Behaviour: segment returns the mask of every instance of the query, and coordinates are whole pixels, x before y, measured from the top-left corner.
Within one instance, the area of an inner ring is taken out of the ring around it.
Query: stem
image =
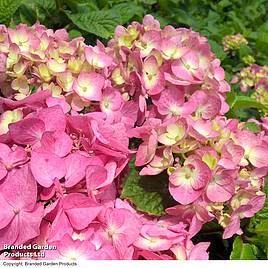
[[[55,0],[56,7],[59,12],[61,9],[61,7],[60,0]]]

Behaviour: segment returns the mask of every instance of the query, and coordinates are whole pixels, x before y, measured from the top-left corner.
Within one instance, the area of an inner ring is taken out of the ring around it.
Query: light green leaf
[[[241,238],[242,237],[236,237],[233,243],[233,249],[231,254],[230,257],[231,260],[256,260],[257,258],[258,253],[258,249],[255,245],[247,243],[244,243]]]
[[[128,177],[124,180],[123,189],[121,194],[121,198],[127,199],[136,206],[137,210],[148,213],[148,214],[157,216],[164,215],[166,208],[172,206],[174,201],[170,195],[168,189],[168,177],[166,173],[162,173],[158,175],[152,176],[140,176],[134,164],[134,160],[132,160],[130,164],[130,169]]]
[[[4,24],[9,25],[12,15],[13,15],[22,3],[22,0],[0,0],[0,24]]]
[[[245,128],[246,128],[251,131],[251,132],[256,133],[260,132],[261,130],[260,126],[253,122],[246,122],[245,124]]]
[[[247,96],[237,95],[236,95],[232,103],[229,103],[230,107],[231,110],[232,108],[235,112],[237,109],[248,108],[256,108],[262,110],[266,112],[268,111],[268,108],[264,105],[257,101]]]
[[[92,33],[98,36],[106,39],[110,38],[113,34],[114,32],[114,28],[121,23],[122,19],[119,13],[114,11],[115,10],[106,10],[104,11],[94,11],[89,13],[81,14],[71,14],[70,12],[66,12],[67,15],[77,27],[81,29],[90,33]]]
[[[79,31],[75,29],[73,29],[69,31],[69,35],[70,39],[72,39],[82,36],[82,33]]]

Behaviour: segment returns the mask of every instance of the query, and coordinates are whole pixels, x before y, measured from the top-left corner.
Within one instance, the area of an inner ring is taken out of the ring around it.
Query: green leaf
[[[267,53],[268,39],[268,32],[258,32],[256,43],[256,47],[258,51],[265,53]]]
[[[90,33],[92,33],[98,36],[106,39],[110,38],[113,34],[114,30],[115,27],[120,24],[122,20],[120,15],[119,13],[114,11],[115,10],[106,10],[104,11],[94,11],[89,13],[81,14],[70,14],[72,13],[66,11],[67,16],[71,19],[74,24],[79,28]]]
[[[267,112],[268,110],[268,108],[264,105],[257,101],[247,96],[237,95],[236,95],[233,101],[233,103],[229,103],[230,107],[231,110],[232,108],[235,112],[237,109],[248,108],[256,108],[261,110],[265,112]]]
[[[22,4],[22,0],[0,0],[0,24],[4,24],[9,25],[11,18],[16,11],[20,6]]]
[[[37,19],[35,10],[31,7],[27,5],[24,4],[19,7],[19,9],[20,21],[29,25],[31,25],[35,23]]]
[[[257,257],[258,253],[258,249],[255,245],[247,243],[244,243],[241,238],[240,236],[236,237],[233,243],[233,249],[231,253],[230,258],[232,260],[254,260],[258,259]]]
[[[256,212],[255,216],[250,219],[250,222],[246,230],[247,235],[250,242],[253,243],[259,247],[262,251],[265,256],[266,254],[266,260],[268,257],[268,199],[266,198],[263,209],[257,213]],[[268,185],[267,182],[264,188],[264,191],[267,198],[268,192]]]
[[[124,24],[130,21],[135,15],[142,16],[143,14],[143,8],[140,6],[138,6],[133,3],[122,3],[117,5],[116,5],[111,9],[115,11],[113,12],[117,12],[119,13],[121,17],[121,21],[120,24]]]
[[[254,133],[257,133],[261,131],[261,127],[255,123],[253,122],[246,122],[244,126],[249,130]]]
[[[152,5],[157,3],[157,0],[141,0],[142,2],[143,3],[147,5]]]
[[[156,18],[160,23],[161,28],[163,28],[169,24],[173,23],[172,22],[172,20],[170,20],[166,17],[162,17],[159,13],[152,13],[152,17],[153,15],[155,19]]]
[[[61,4],[64,5],[64,4],[68,6],[72,11],[74,13],[85,13],[89,11],[98,10],[98,7],[96,3],[92,1],[88,0],[60,0]]]
[[[232,3],[228,0],[222,0],[217,4],[222,8],[224,8],[232,5]]]
[[[217,42],[213,40],[209,40],[209,44],[211,45],[212,52],[213,51],[220,60],[222,60],[226,57],[226,53],[224,51],[222,46],[217,43]]]
[[[82,36],[82,33],[79,31],[75,29],[73,29],[69,31],[69,35],[70,39],[72,39]]]
[[[240,59],[241,59],[246,56],[249,55],[253,54],[252,53],[252,49],[248,46],[246,44],[242,44],[239,49],[239,55]]]
[[[125,180],[123,185],[123,189],[121,194],[121,198],[127,199],[136,206],[137,210],[147,213],[151,215],[159,216],[165,214],[165,209],[170,206],[174,205],[174,201],[170,195],[168,189],[168,176],[165,172],[158,175],[152,176],[140,176],[134,164],[134,159],[129,163],[130,168],[129,175]]]

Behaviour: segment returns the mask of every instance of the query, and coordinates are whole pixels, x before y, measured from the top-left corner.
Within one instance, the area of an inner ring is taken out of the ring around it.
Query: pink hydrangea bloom
[[[26,244],[55,245],[58,249],[45,251],[46,259],[78,260],[83,259],[122,260],[139,259],[166,260],[185,260],[208,259],[208,242],[193,243],[191,239],[200,232],[205,223],[215,220],[223,227],[223,239],[241,233],[240,220],[251,217],[262,208],[265,200],[263,189],[268,168],[267,160],[268,138],[267,118],[257,124],[262,128],[258,134],[245,129],[245,124],[233,119],[228,119],[223,115],[229,110],[225,93],[231,90],[224,78],[224,72],[219,61],[211,51],[207,39],[189,29],[167,26],[161,30],[160,23],[150,15],[146,15],[142,23],[134,22],[127,27],[116,26],[114,37],[105,47],[99,40],[96,46],[87,46],[82,37],[70,40],[65,29],[54,31],[37,23],[31,27],[21,24],[13,30],[0,25],[0,86],[1,90],[0,111],[0,251],[4,244]],[[141,176],[167,175],[168,188],[167,193],[174,202],[174,206],[165,208],[165,215],[161,217],[138,211],[132,200],[120,198],[130,163],[133,159]],[[258,86],[265,86],[265,80],[260,80]]]

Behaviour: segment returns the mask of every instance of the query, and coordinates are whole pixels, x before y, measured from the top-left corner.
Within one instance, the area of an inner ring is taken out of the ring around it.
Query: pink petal
[[[91,195],[91,194],[94,190],[98,189],[103,185],[107,178],[107,171],[104,167],[100,166],[89,165],[86,171],[86,173],[87,189],[89,194]]]
[[[234,215],[233,217],[232,215],[231,223],[224,229],[223,238],[223,239],[227,239],[232,237],[235,234],[241,235],[243,232],[240,227],[240,220],[238,216],[239,215]]]
[[[195,168],[195,175],[191,181],[191,186],[192,184],[193,189],[198,190],[205,187],[210,179],[211,179],[211,172],[208,166],[203,162],[199,160],[195,160],[194,164]]]
[[[2,159],[3,162],[8,156],[11,151],[11,150],[8,145],[4,144],[5,143],[0,143],[0,160]]]
[[[169,185],[169,189],[170,193],[175,200],[184,205],[185,205],[189,204],[193,202],[202,194],[202,190],[197,191],[192,188],[191,185],[187,184],[182,184],[179,186],[174,186],[171,182]]]
[[[33,211],[29,212],[23,211],[19,213],[19,233],[17,238],[16,241],[17,244],[22,244],[39,235],[40,233],[40,226],[43,215],[44,210],[43,205],[39,204],[38,204]]]
[[[58,212],[58,213],[52,224],[51,229],[51,231],[48,240],[50,242],[57,241],[61,240],[63,236],[67,234],[72,235],[73,231],[73,228],[72,228],[67,216],[62,209]]]
[[[51,153],[47,153],[34,151],[33,150],[30,164],[32,173],[37,182],[41,185],[45,187],[49,187],[54,183],[54,179],[60,179],[64,177],[66,173],[65,160],[56,155]]]
[[[66,126],[66,122],[65,115],[62,109],[59,105],[58,105],[44,109],[41,109],[38,113],[38,117],[45,123],[45,127],[46,131],[65,131]]]
[[[2,196],[0,192],[0,212],[1,210],[0,217],[0,229],[1,229],[7,226],[15,216],[15,213],[13,212],[13,208]]]
[[[97,101],[101,101],[102,95],[102,89],[104,86],[105,81],[102,75],[99,74],[94,72],[89,72],[91,73],[80,73],[77,80],[74,81],[73,88],[74,90],[78,95],[86,100]]]
[[[86,157],[77,152],[70,154],[65,158],[66,168],[67,169],[65,177],[65,186],[67,187],[71,187],[78,183],[79,182],[85,177],[86,171],[87,166],[94,164],[97,164],[102,165],[102,161],[97,157]]]
[[[0,182],[7,174],[8,173],[6,168],[5,165],[3,165],[0,161]]]
[[[208,260],[209,258],[208,252],[207,251],[210,244],[209,242],[201,242],[195,245],[194,246],[191,251],[189,257],[190,260]]]
[[[42,107],[46,107],[46,106],[45,102],[47,98],[51,96],[51,92],[48,90],[43,90],[45,91],[41,91],[34,93],[27,97],[21,100],[15,101],[11,100],[7,98],[0,97],[0,106],[4,106],[6,110],[9,109],[11,110],[23,107],[27,107],[36,109]]]
[[[12,245],[12,244],[14,245],[18,236],[19,232],[19,217],[17,216],[13,218],[9,225],[2,229],[0,229],[0,250],[3,250],[4,245],[8,243],[7,242]]]
[[[19,169],[15,169],[8,173],[7,179],[6,179],[1,186],[1,191],[2,195],[5,199],[13,208],[31,210],[33,209],[36,203],[37,193],[37,186],[29,168],[29,165],[25,165]]]
[[[232,197],[233,193],[230,188],[229,190],[228,187],[224,187],[219,185],[216,183],[210,183],[207,188],[206,193],[208,198],[213,202],[224,202],[228,201]],[[232,184],[231,187],[232,189]]]
[[[41,139],[42,135],[45,130],[45,125],[43,121],[39,119],[35,118],[26,118],[16,123],[12,124],[9,125],[9,129],[11,138],[13,139],[15,143],[26,145],[32,145],[32,146],[39,143]]]
[[[259,168],[267,166],[268,160],[268,146],[262,145],[264,146],[256,146],[251,149],[249,155],[249,160],[253,166]]]
[[[140,166],[144,165],[151,161],[153,158],[155,154],[157,145],[157,139],[154,135],[150,135],[147,141],[145,141],[141,144],[140,145],[137,152],[136,157],[135,165]]]
[[[192,51],[191,51],[187,53],[182,56],[182,61],[184,64],[188,64],[192,69],[197,69],[199,65],[199,59],[196,53]]]
[[[21,147],[16,147],[15,150],[13,150],[9,153],[8,158],[6,164],[11,165],[9,166],[15,167],[24,164],[28,160],[27,156],[27,152]]]
[[[41,142],[41,150],[44,152],[50,152],[55,154],[59,156],[59,157],[63,157],[70,153],[71,150],[73,146],[73,142],[71,138],[65,132],[61,131],[58,131],[54,132],[45,132],[42,137]]]
[[[52,107],[58,105],[61,107],[64,113],[68,113],[69,112],[71,108],[69,104],[66,102],[65,98],[53,97],[49,97],[48,99],[47,97],[46,103],[48,107]]]
[[[64,210],[67,215],[72,226],[77,230],[81,230],[87,227],[97,216],[101,210],[102,208],[101,206],[94,202],[89,198],[82,194],[76,193],[71,193],[64,198],[63,205]]]
[[[181,60],[176,60],[172,62],[171,67],[173,74],[178,78],[182,80],[191,81],[195,80],[194,79],[190,71],[187,69],[185,67],[182,63]]]
[[[94,66],[98,68],[104,68],[110,66],[113,60],[113,58],[107,55],[103,52],[96,50],[96,47],[86,46],[85,49],[85,55],[86,59],[90,65]]]

